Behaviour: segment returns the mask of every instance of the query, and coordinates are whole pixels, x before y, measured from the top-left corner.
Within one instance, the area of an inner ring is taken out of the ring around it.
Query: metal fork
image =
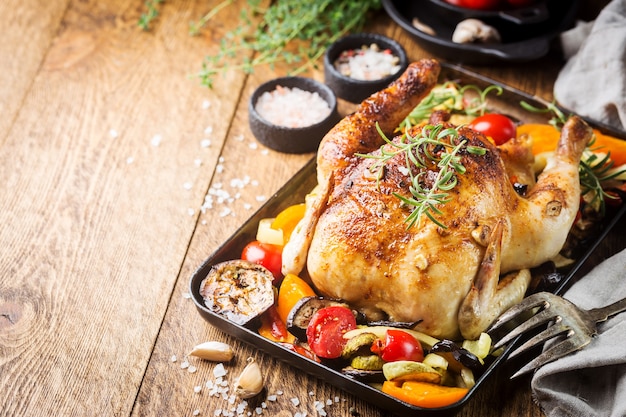
[[[506,323],[524,313],[536,311],[533,316],[516,327],[502,338],[492,347],[495,351],[520,335],[541,325],[548,324],[547,328],[528,340],[510,354],[509,359],[519,355],[540,344],[554,338],[560,337],[561,341],[548,348],[514,374],[511,379],[515,378],[580,349],[589,344],[593,336],[597,334],[596,324],[605,321],[609,317],[626,310],[626,298],[620,300],[605,307],[585,310],[579,308],[571,302],[557,295],[546,292],[540,292],[527,297],[523,301],[504,312],[491,326],[487,333],[492,334]]]

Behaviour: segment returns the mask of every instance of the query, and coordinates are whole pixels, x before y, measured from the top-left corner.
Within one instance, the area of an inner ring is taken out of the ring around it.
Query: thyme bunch
[[[487,152],[485,148],[467,145],[467,139],[460,139],[458,128],[445,128],[441,125],[425,125],[413,136],[407,131],[398,142],[391,141],[377,125],[378,132],[384,140],[391,147],[381,146],[380,155],[366,154],[359,154],[360,157],[378,160],[369,169],[376,178],[379,187],[386,163],[393,158],[403,154],[405,162],[405,169],[409,176],[411,184],[409,188],[411,196],[407,197],[397,193],[392,194],[413,210],[407,217],[406,222],[411,229],[416,223],[419,227],[422,216],[426,216],[441,228],[448,228],[436,218],[443,213],[438,207],[451,201],[449,193],[458,183],[458,175],[462,175],[467,171],[462,162],[461,152],[465,152],[476,155],[483,155]],[[434,178],[426,180],[429,168],[434,166],[438,169]],[[418,172],[414,175],[414,168],[418,168]]]
[[[329,45],[349,32],[361,30],[365,24],[370,11],[380,9],[381,0],[312,0],[305,2],[298,0],[278,0],[273,2],[265,9],[260,8],[260,0],[247,0],[248,9],[243,9],[240,15],[241,24],[225,36],[217,53],[204,58],[201,69],[197,75],[203,84],[211,89],[217,76],[231,70],[240,70],[250,74],[257,66],[266,65],[272,66],[281,63],[297,66],[289,73],[293,75],[301,73],[311,68],[317,68],[318,62]],[[199,33],[202,27],[223,8],[234,1],[223,0],[202,19],[191,27],[191,34]]]
[[[145,31],[149,30],[152,22],[154,20],[158,17],[159,13],[159,9],[158,8],[159,4],[163,2],[163,0],[146,0],[145,4],[146,10],[140,17],[138,22],[138,26]]]

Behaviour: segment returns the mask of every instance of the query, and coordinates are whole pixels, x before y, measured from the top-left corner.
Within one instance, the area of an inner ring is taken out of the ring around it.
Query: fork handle
[[[621,312],[626,311],[626,298],[624,298],[607,306],[601,308],[597,308],[591,309],[587,312],[591,315],[591,318],[597,322],[601,322],[607,320],[609,317]]]

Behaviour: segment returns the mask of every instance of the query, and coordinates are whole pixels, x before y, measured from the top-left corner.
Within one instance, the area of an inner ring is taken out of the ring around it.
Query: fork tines
[[[557,341],[542,353],[524,366],[510,378],[513,379],[581,348],[590,341],[590,337],[584,332],[576,332],[572,328],[580,328],[580,323],[576,323],[576,316],[565,315],[566,311],[557,312],[553,310],[561,310],[565,307],[572,307],[568,301],[549,293],[537,293],[526,298],[520,303],[507,310],[493,323],[488,332],[493,334],[504,325],[524,313],[536,313],[531,317],[520,324],[494,344],[493,350],[498,349],[519,336],[542,325],[549,325],[546,329],[529,339],[519,347],[509,354],[509,358],[515,357],[549,340],[561,337],[562,341]],[[558,306],[551,306],[552,299]]]

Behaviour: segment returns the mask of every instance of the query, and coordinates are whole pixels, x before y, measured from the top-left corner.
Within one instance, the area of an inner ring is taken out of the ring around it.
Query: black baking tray
[[[563,1],[559,0],[542,0],[532,7],[542,7],[545,18],[538,22],[521,20],[518,24],[512,20],[513,10],[505,13],[479,11],[466,9],[463,14],[452,9],[463,9],[455,6],[451,6],[440,0],[407,1],[403,0],[383,0],[382,4],[388,15],[400,26],[412,36],[414,40],[436,57],[455,63],[482,65],[500,62],[527,62],[543,57],[549,52],[556,37],[562,32],[572,27],[578,12],[580,0]],[[469,17],[475,17],[496,28],[501,34],[502,42],[498,44],[493,43],[487,44],[471,43],[461,44],[452,42],[452,34],[459,21]],[[414,18],[434,29],[435,35],[431,35],[417,29],[412,23]]]
[[[194,272],[190,280],[190,293],[200,315],[212,325],[232,336],[251,345],[292,366],[298,371],[304,371],[381,408],[397,415],[412,416],[435,416],[452,415],[460,410],[495,372],[507,358],[515,343],[510,344],[499,357],[495,358],[483,373],[477,376],[476,384],[463,399],[453,405],[432,409],[418,407],[407,404],[394,398],[367,384],[345,376],[339,371],[306,358],[259,335],[255,328],[237,325],[206,308],[199,292],[202,280],[207,276],[212,266],[226,260],[238,259],[244,246],[250,241],[255,239],[258,223],[263,218],[274,217],[279,212],[290,205],[303,202],[305,195],[311,191],[316,184],[316,165],[314,157],[289,181],[277,192]],[[495,81],[452,65],[443,64],[441,80],[456,80],[463,84],[472,84],[483,88],[489,85],[500,85],[504,90],[503,94],[489,100],[490,108],[510,115],[515,118],[529,122],[546,122],[545,115],[534,113],[529,113],[522,109],[519,104],[522,100],[539,107],[546,106],[544,102],[521,92],[505,86]],[[570,282],[584,262],[626,211],[626,204],[619,211],[607,218],[585,250],[584,254],[567,270],[559,288]],[[591,124],[608,134],[622,138],[626,137],[625,133],[592,122]]]

